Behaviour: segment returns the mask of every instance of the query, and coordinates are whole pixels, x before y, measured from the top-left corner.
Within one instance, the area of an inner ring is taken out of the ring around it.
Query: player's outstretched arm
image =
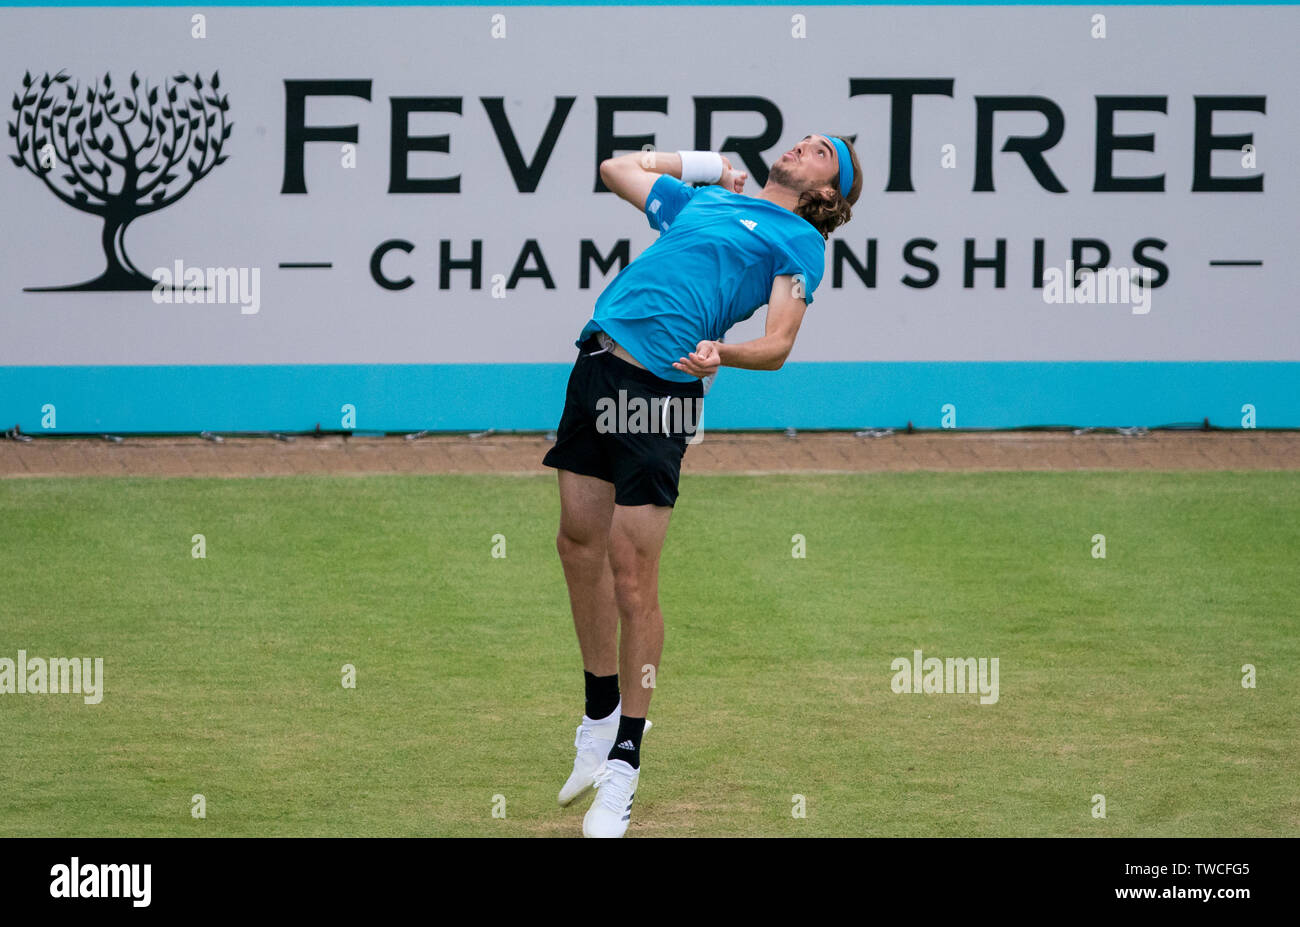
[[[614,193],[640,210],[644,210],[646,200],[653,185],[660,175],[669,174],[680,179],[682,167],[680,156],[673,152],[649,152],[631,153],[606,159],[600,163],[600,176],[605,185]]]
[[[623,199],[643,211],[650,191],[659,176],[667,174],[680,179],[682,175],[682,157],[675,152],[644,151],[637,153],[630,153],[606,159],[600,163],[600,176],[606,187]],[[728,158],[722,156],[724,170],[716,183],[733,192],[741,192],[748,176],[746,172],[733,169]]]

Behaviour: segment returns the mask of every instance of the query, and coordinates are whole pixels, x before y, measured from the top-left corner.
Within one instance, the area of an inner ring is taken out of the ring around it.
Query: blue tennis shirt
[[[688,382],[697,379],[671,365],[697,348],[699,340],[720,340],[733,325],[746,319],[769,300],[775,276],[802,274],[805,303],[809,305],[825,270],[825,240],[811,222],[769,201],[731,192],[717,185],[695,188],[666,173],[656,180],[646,199],[645,214],[652,227],[661,233],[657,240],[619,272],[598,297],[593,314],[577,340],[578,346],[598,329],[603,329],[651,372],[666,380]]]

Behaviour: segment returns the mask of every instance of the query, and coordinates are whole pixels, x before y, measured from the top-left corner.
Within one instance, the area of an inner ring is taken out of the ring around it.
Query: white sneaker
[[[595,721],[584,715],[583,722],[577,729],[574,745],[577,749],[572,773],[560,791],[558,797],[559,806],[567,806],[594,786],[594,774],[605,761],[614,743],[617,733],[621,710],[621,701],[608,718]],[[647,719],[644,730],[648,731],[653,724]]]
[[[639,779],[639,769],[634,769],[624,760],[607,760],[595,773],[596,798],[583,820],[583,837],[600,838],[622,838],[629,825],[630,811]]]

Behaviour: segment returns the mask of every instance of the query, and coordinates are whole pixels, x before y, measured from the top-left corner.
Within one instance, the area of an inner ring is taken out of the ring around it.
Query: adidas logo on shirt
[[[748,230],[753,231],[757,224],[755,220],[740,219],[741,224],[745,226]]]

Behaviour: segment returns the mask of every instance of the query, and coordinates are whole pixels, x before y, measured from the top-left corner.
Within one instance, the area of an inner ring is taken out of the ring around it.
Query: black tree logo
[[[130,77],[131,94],[119,99],[108,73],[79,99],[79,85],[68,86],[70,78],[62,72],[44,75],[37,90],[30,72],[24,75],[22,94],[13,96],[12,107],[17,115],[7,128],[18,149],[11,162],[39,177],[56,197],[73,208],[103,218],[102,243],[107,267],[99,277],[76,285],[24,288],[28,291],[110,291],[154,289],[155,281],[135,268],[126,253],[124,239],[127,226],[135,219],[167,207],[186,194],[202,177],[229,158],[220,153],[234,126],[226,121],[228,96],[219,96],[219,73],[213,72],[206,92],[200,75],[177,74],[163,88],[166,99],[160,101],[159,88],[142,85],[135,72]],[[176,185],[183,161],[189,177]]]

